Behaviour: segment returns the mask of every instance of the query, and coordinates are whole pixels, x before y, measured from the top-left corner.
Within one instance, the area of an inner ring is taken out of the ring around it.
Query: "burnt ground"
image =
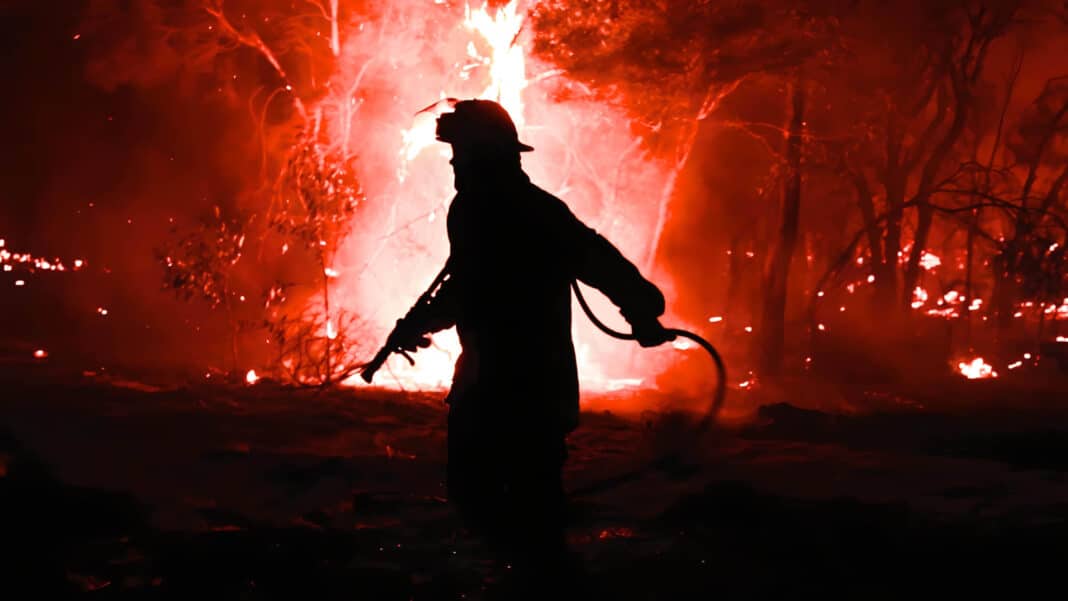
[[[435,397],[371,391],[318,393],[270,387],[190,387],[160,390],[98,376],[70,375],[39,365],[6,366],[0,372],[0,521],[9,573],[0,580],[6,598],[94,597],[132,599],[480,599],[492,567],[484,549],[464,536],[443,498],[444,412]],[[926,399],[897,399],[870,412],[815,411],[784,403],[753,404],[750,419],[708,437],[681,462],[671,462],[615,487],[575,499],[570,540],[585,559],[596,589],[591,598],[626,599],[904,598],[1002,593],[1020,599],[1058,583],[1068,550],[1068,397],[1046,391],[1041,403],[1001,385],[997,390],[959,387],[941,407]],[[572,437],[567,477],[571,488],[585,488],[639,464],[664,437],[648,422],[599,413],[585,415],[583,427]]]

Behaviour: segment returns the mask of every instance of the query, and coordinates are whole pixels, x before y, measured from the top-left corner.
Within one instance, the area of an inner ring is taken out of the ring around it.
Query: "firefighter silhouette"
[[[451,145],[456,192],[446,219],[451,253],[443,273],[448,273],[433,296],[418,304],[399,322],[384,351],[405,352],[428,346],[427,334],[455,326],[462,346],[449,396],[447,485],[449,498],[467,527],[487,540],[497,557],[530,582],[548,586],[566,571],[565,496],[560,473],[567,456],[565,438],[578,424],[579,381],[571,331],[570,284],[575,278],[599,290],[618,306],[642,346],[656,346],[672,338],[658,321],[665,308],[664,296],[610,242],[577,219],[562,201],[531,183],[521,166],[520,154],[534,149],[519,141],[516,128],[503,106],[489,100],[466,100],[453,103],[454,110],[437,118],[437,139]]]

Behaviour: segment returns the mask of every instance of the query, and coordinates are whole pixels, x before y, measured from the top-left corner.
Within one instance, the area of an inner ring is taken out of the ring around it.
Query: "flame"
[[[970,379],[978,379],[997,378],[998,374],[990,364],[986,363],[982,357],[977,357],[971,361],[962,361],[958,363],[958,368],[961,374]]]
[[[518,0],[513,0],[506,5],[498,9],[492,17],[487,13],[487,4],[477,10],[471,10],[469,4],[465,12],[464,26],[470,30],[479,33],[491,48],[491,56],[481,58],[490,65],[491,83],[479,97],[497,101],[507,110],[512,117],[518,129],[522,129],[525,123],[521,92],[527,86],[525,53],[522,46],[515,42],[523,24],[523,16],[517,13]],[[473,45],[469,45],[469,51],[474,50],[477,59],[477,48]]]
[[[256,384],[260,378],[259,377],[254,369],[250,369],[246,374],[245,379],[248,385],[252,385]]]
[[[490,49],[489,56],[482,56],[473,40],[467,44],[467,55],[474,63],[468,67],[488,65],[491,82],[477,97],[497,101],[508,111],[519,130],[523,128],[525,121],[521,92],[527,86],[525,53],[523,47],[515,42],[523,23],[523,16],[517,12],[518,0],[512,0],[509,4],[496,10],[491,17],[487,4],[474,10],[467,4],[463,24],[467,30],[478,35]],[[411,127],[401,131],[402,142],[401,155],[404,160],[398,174],[399,181],[403,182],[408,177],[407,164],[420,155],[422,151],[436,142],[436,111],[425,111],[417,115]],[[443,100],[447,95],[442,91],[440,96]],[[443,152],[447,155],[448,151],[442,146]]]

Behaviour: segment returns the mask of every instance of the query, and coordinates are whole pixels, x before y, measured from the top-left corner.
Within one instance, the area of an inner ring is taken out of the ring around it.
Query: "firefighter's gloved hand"
[[[676,336],[662,326],[659,319],[653,319],[638,321],[632,324],[632,332],[636,340],[642,347],[649,348],[674,340]]]
[[[419,335],[421,336],[408,338],[398,342],[395,348],[401,352],[415,352],[421,348],[428,348],[431,344],[431,340],[429,336],[423,335]]]
[[[388,346],[395,352],[415,352],[421,348],[428,348],[431,344],[431,340],[425,333],[415,328],[410,320],[400,319],[390,336]]]

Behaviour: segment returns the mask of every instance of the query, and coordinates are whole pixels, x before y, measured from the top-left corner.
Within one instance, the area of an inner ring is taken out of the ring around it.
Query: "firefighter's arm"
[[[456,288],[450,277],[446,276],[445,280],[436,286],[436,290],[430,290],[421,297],[403,318],[399,319],[383,345],[377,353],[362,369],[361,376],[369,384],[376,373],[393,353],[401,353],[414,365],[414,360],[407,354],[429,346],[431,342],[427,335],[448,328],[455,324]]]
[[[443,330],[453,326],[456,322],[456,286],[454,280],[450,274],[432,296],[424,302],[417,302],[402,320],[404,330],[411,336],[417,338]]]
[[[601,291],[619,308],[622,315],[631,326],[636,339],[644,346],[655,346],[672,339],[658,320],[665,310],[665,299],[659,288],[642,276],[637,267],[622,255],[620,251],[605,238],[581,222],[568,211],[567,242],[570,257],[575,261],[575,276],[581,281]]]

